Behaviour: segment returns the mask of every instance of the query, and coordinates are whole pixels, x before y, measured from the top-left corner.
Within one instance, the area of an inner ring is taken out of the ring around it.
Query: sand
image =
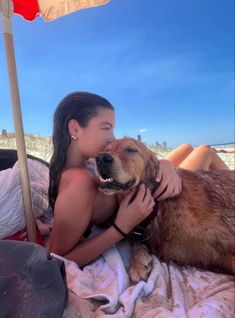
[[[235,170],[235,153],[217,153],[219,156],[225,163],[229,168],[231,170]]]

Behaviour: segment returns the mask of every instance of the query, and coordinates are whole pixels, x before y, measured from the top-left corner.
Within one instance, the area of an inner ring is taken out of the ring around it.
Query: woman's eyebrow
[[[114,127],[113,126],[110,122],[106,121],[102,122],[101,121],[101,125],[109,125],[110,127]]]

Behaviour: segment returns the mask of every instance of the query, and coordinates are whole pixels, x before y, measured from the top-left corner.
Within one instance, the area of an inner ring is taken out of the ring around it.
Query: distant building
[[[8,135],[7,134],[7,130],[6,129],[2,129],[2,137],[7,137]]]

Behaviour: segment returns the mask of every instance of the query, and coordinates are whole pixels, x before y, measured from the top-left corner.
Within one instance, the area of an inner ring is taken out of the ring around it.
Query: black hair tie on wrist
[[[115,221],[112,225],[115,229],[115,230],[121,234],[124,238],[128,236],[128,234],[124,233],[115,223]]]

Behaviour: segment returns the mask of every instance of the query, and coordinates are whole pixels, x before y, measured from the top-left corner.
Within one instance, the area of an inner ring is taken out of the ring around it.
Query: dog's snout
[[[96,158],[96,163],[99,164],[103,163],[106,164],[110,164],[114,161],[112,156],[110,154],[106,153],[103,153],[99,154]]]

